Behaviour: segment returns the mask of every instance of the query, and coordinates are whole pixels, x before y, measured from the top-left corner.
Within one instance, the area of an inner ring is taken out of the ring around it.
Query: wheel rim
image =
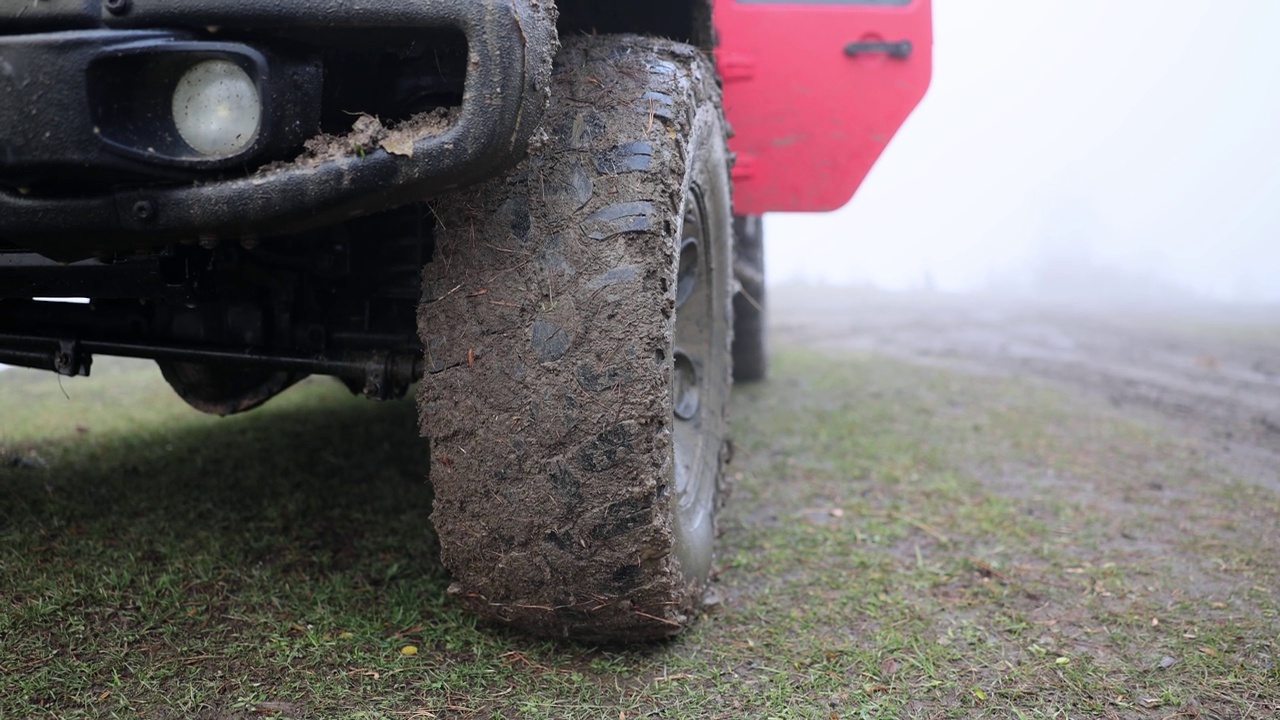
[[[717,239],[710,237],[702,191],[695,184],[686,196],[676,293],[675,333],[672,369],[672,403],[674,423],[674,465],[677,500],[675,518],[675,551],[687,580],[702,580],[710,570],[714,532],[712,515],[720,445],[707,431],[714,409],[707,399],[713,396],[708,385],[713,381],[710,362],[714,346],[714,285],[710,251]]]

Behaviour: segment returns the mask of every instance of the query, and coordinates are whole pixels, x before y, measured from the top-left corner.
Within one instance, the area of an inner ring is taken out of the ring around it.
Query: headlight
[[[237,154],[253,142],[259,130],[262,111],[261,97],[252,78],[238,64],[222,59],[204,60],[190,68],[178,80],[172,99],[172,113],[175,125],[182,139],[194,150],[208,157],[223,157]]]

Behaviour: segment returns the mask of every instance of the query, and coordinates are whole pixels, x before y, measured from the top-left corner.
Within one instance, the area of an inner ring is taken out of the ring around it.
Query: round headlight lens
[[[183,140],[195,151],[210,157],[224,157],[234,155],[249,146],[257,135],[261,117],[261,100],[255,83],[241,67],[227,60],[205,60],[190,68],[179,80],[173,96],[172,111],[176,127]]]

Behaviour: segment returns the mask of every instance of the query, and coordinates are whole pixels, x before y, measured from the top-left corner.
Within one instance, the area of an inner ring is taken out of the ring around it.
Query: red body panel
[[[733,174],[735,213],[753,215],[771,211],[828,211],[846,204],[893,136],[924,95],[930,81],[932,61],[931,0],[892,4],[894,0],[821,0],[809,4],[803,1],[715,0],[714,19],[720,42],[717,57],[724,84],[724,106],[735,135],[729,145],[739,158]],[[904,59],[881,52],[863,52],[849,57],[844,50],[851,43],[910,41],[911,53]]]

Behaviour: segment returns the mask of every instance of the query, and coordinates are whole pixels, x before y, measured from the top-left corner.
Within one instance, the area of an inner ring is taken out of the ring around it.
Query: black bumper
[[[135,185],[124,191],[56,196],[0,189],[0,241],[62,259],[182,240],[236,239],[286,234],[417,201],[446,190],[476,182],[506,170],[523,156],[548,100],[551,60],[555,50],[554,4],[535,0],[204,0],[195,4],[170,0],[133,0],[127,3],[47,0],[0,5],[0,31],[38,32],[80,27],[79,32],[163,30],[180,32],[214,26],[243,28],[264,32],[303,25],[332,29],[395,28],[451,29],[466,35],[469,56],[462,105],[444,132],[425,123],[421,131],[399,139],[394,154],[378,146],[331,159],[302,159],[274,164],[249,174],[211,181]],[[0,129],[21,142],[34,142],[29,129]],[[40,82],[37,75],[23,78],[24,83]]]

